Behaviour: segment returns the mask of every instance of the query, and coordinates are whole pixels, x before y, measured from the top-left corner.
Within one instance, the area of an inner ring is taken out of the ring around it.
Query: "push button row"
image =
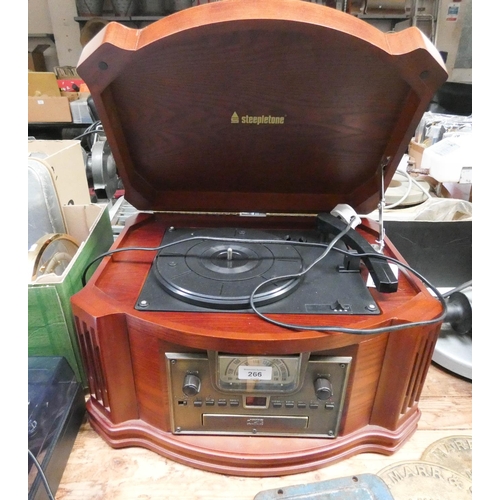
[[[204,402],[199,399],[195,399],[193,403],[194,407],[202,407],[204,403],[207,406],[212,407],[216,406],[223,407],[229,406],[232,407],[237,407],[241,405],[239,399],[227,399],[221,398],[216,400],[211,398],[207,398]],[[188,406],[189,402],[188,400],[179,400],[178,403],[179,406]]]
[[[221,398],[217,399],[207,398],[204,403],[201,399],[196,399],[193,403],[194,407],[202,407],[204,404],[209,407],[219,406],[220,407],[240,407],[240,399],[229,399]],[[301,401],[296,402],[289,400],[284,401],[278,400],[271,400],[271,406],[274,408],[281,408],[292,409],[296,407],[299,409],[304,409],[308,407],[311,409],[318,409],[321,405],[316,401],[312,401],[308,403]],[[332,410],[336,407],[333,402],[326,402],[324,405],[324,409],[328,410]],[[188,406],[188,400],[179,400],[177,405],[184,406]]]
[[[291,408],[295,408],[295,403],[297,408],[304,409],[308,407],[311,409],[318,409],[320,405],[317,401],[312,401],[308,404],[302,401],[294,402],[296,401],[291,401],[271,400],[271,404],[273,408],[282,408],[282,407],[290,409]],[[330,402],[326,402],[324,406],[325,409],[330,410],[334,409],[335,407],[334,403]]]

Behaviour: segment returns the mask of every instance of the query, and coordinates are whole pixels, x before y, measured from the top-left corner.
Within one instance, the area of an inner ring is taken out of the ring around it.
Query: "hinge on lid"
[[[240,212],[239,215],[241,217],[266,217],[267,215],[266,213],[258,212]]]

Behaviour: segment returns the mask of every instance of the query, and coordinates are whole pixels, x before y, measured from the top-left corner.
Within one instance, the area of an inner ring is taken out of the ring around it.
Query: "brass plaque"
[[[459,473],[464,475],[472,481],[472,436],[468,435],[457,435],[444,438],[437,441],[430,445],[423,453],[421,459],[425,461],[440,464]]]
[[[439,464],[421,461],[408,461],[396,463],[381,470],[378,474],[388,486],[395,500],[418,500],[422,499],[443,500],[472,500],[472,481],[463,475]]]

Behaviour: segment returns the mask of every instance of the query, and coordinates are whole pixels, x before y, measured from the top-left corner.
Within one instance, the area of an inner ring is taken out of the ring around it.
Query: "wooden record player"
[[[329,211],[347,203],[359,213],[372,212],[388,184],[432,95],[448,77],[436,51],[415,27],[396,34],[384,34],[360,20],[331,8],[296,0],[229,0],[186,9],[138,31],[111,22],[85,48],[77,71],[90,88],[125,187],[126,199],[142,212],[130,220],[83,290],[71,298],[89,383],[88,413],[93,428],[113,447],[143,446],[171,459],[209,471],[246,476],[268,476],[305,472],[361,452],[394,453],[415,431],[420,415],[418,403],[439,330],[443,309],[421,280],[403,268],[397,277],[382,256],[403,260],[387,239],[380,255],[373,248],[381,243],[378,225],[366,220],[354,230]],[[332,251],[325,250],[334,237],[337,241]],[[365,286],[370,274],[376,286]]]

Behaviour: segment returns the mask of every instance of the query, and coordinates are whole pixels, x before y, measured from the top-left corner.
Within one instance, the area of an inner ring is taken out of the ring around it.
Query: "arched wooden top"
[[[158,210],[249,211],[301,213],[327,211],[339,203],[348,203],[362,211],[374,209],[380,187],[380,166],[385,162],[385,185],[391,178],[428,103],[447,76],[437,51],[415,27],[396,34],[385,34],[365,22],[334,9],[298,0],[226,0],[188,9],[162,19],[139,31],[111,22],[85,47],[77,70],[91,90],[125,186],[126,197],[136,208]]]
[[[418,29],[413,27],[397,33],[385,33],[358,18],[329,7],[327,11],[321,5],[295,0],[254,0],[250,3],[246,0],[224,0],[224,2],[215,2],[184,10],[165,17],[142,29],[131,29],[120,23],[112,23],[96,35],[83,49],[79,65],[102,44],[109,43],[124,50],[137,51],[163,38],[185,31],[201,27],[208,24],[230,23],[238,21],[288,21],[328,28],[359,38],[391,55],[399,55],[422,49],[430,51],[439,63],[440,59],[438,51]]]

